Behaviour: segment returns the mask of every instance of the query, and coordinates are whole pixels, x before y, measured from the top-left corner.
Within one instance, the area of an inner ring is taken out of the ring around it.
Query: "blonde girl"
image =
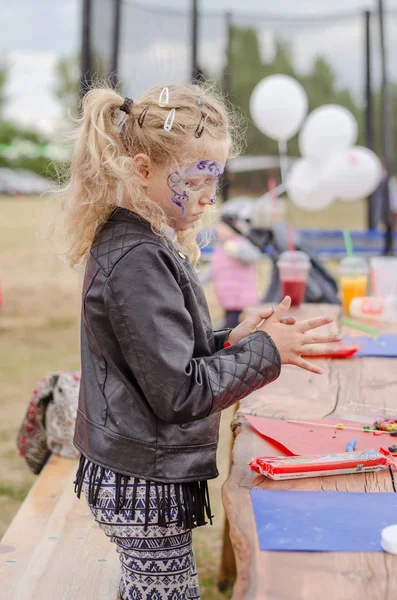
[[[217,476],[216,455],[221,411],[278,377],[282,363],[291,363],[319,374],[320,369],[302,359],[301,354],[324,354],[324,344],[340,339],[334,335],[311,333],[313,329],[330,322],[327,317],[299,323],[284,317],[290,302],[288,298],[274,311],[268,310],[248,319],[232,330],[213,331],[206,301],[194,268],[200,253],[195,238],[203,212],[215,202],[216,189],[232,146],[232,126],[226,107],[213,93],[195,85],[154,86],[136,100],[123,98],[112,89],[92,89],[85,97],[65,197],[70,263],[86,262],[81,311],[81,355],[82,377],[74,443],[82,454],[74,486],[79,497],[83,490],[93,516],[117,547],[121,563],[120,595],[122,599],[198,599],[200,594],[192,546],[192,529],[212,521],[207,481]]]

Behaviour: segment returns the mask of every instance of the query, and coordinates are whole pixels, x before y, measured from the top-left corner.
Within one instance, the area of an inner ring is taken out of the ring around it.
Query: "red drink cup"
[[[310,259],[306,253],[298,251],[289,251],[281,254],[277,263],[279,271],[280,284],[282,297],[291,296],[291,305],[297,307],[302,303],[304,299],[307,279],[310,267]]]
[[[306,285],[306,281],[290,280],[280,280],[282,297],[289,296],[291,297],[291,306],[298,306],[302,303],[304,298]]]

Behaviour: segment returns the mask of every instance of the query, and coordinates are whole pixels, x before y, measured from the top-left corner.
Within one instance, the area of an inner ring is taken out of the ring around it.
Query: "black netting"
[[[189,81],[191,68],[190,63],[190,35],[191,31],[190,20],[188,13],[166,10],[158,10],[125,0],[122,6],[119,65],[119,76],[125,92],[135,97],[152,85],[164,83],[181,83]]]
[[[281,15],[256,13],[246,14],[240,10],[231,14],[232,44],[245,43],[252,43],[252,35],[256,39],[264,72],[279,58],[279,72],[290,70],[277,55],[278,46],[283,43],[290,54],[295,74],[303,76],[311,71],[316,60],[321,56],[333,71],[336,89],[347,89],[359,100],[363,101],[365,46],[365,20],[363,11],[328,14],[323,16],[293,15]],[[119,76],[129,94],[136,94],[153,84],[168,81],[178,82],[189,81],[191,73],[191,13],[186,11],[146,4],[142,1],[121,0],[121,19],[118,60]],[[210,12],[200,11],[198,32],[198,57],[200,67],[207,76],[220,79],[227,64],[228,38],[228,18],[226,12]],[[116,0],[92,0],[91,34],[92,52],[95,73],[108,73],[113,69],[115,13]],[[397,23],[397,11],[389,10],[386,14],[386,35],[390,80],[397,82],[397,38],[395,34]],[[379,29],[376,12],[374,11],[371,24],[373,83],[377,88],[380,82]],[[239,58],[232,51],[232,56],[237,64],[230,66],[232,77],[234,69],[244,63],[247,76],[256,66],[252,61],[252,52],[247,53],[242,45]]]
[[[309,99],[309,111],[320,105],[331,103],[342,104],[354,113],[360,125],[359,143],[365,143],[364,110],[366,102],[365,41],[365,12],[360,10],[322,15],[280,15],[244,12],[240,10],[230,14],[220,11],[200,11],[198,23],[198,64],[205,77],[218,80],[222,84],[227,84],[231,101],[238,106],[249,116],[249,98],[256,83],[272,73],[285,73],[297,78],[304,86]],[[167,7],[165,2],[158,6],[147,4],[142,0],[121,0],[121,14],[118,44],[118,76],[125,94],[134,98],[153,84],[189,82],[192,72],[192,17],[190,11]],[[109,74],[115,68],[115,14],[116,0],[92,0],[91,37],[94,75]],[[371,55],[375,150],[381,155],[381,126],[380,93],[381,67],[378,17],[375,10],[371,17]],[[397,10],[397,0],[386,2],[385,26],[389,80],[393,106],[397,105]],[[247,133],[247,154],[278,155],[277,145],[250,125]],[[298,155],[297,138],[288,143],[288,153]],[[395,118],[391,126],[397,126]]]

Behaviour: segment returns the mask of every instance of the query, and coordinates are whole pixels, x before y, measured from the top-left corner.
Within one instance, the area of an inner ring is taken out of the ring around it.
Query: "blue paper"
[[[351,337],[343,337],[344,345],[358,343],[360,346],[360,350],[353,356],[358,357],[374,357],[397,358],[397,335],[389,334],[382,335],[377,338],[372,338],[367,336]]]
[[[307,551],[330,552],[367,552],[382,551],[380,543],[382,528],[397,523],[397,493],[310,492],[281,490],[277,491],[251,490],[251,498],[259,540],[260,550],[265,551]]]

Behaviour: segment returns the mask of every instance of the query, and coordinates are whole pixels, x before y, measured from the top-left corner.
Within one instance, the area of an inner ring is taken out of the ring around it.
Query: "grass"
[[[2,463],[0,486],[0,536],[5,531],[35,479],[23,459],[17,454],[16,443],[17,432],[26,411],[32,390],[40,379],[53,371],[79,369],[79,303],[81,276],[54,257],[46,243],[37,237],[37,233],[49,220],[51,208],[44,199],[17,197],[12,198],[0,197],[0,269],[4,288],[5,304],[0,314],[0,388],[2,392],[0,402],[0,455]],[[233,408],[223,412],[218,453],[219,478],[210,483],[212,508],[216,516],[214,526],[195,530],[195,548],[203,600],[217,600],[230,598],[232,594],[219,592],[216,584],[221,552],[223,521],[224,517],[220,491],[229,469],[230,425]],[[329,211],[320,213],[306,213],[290,207],[288,217],[294,225],[336,228],[343,222],[345,227],[364,227],[365,207],[360,203],[334,205]],[[211,284],[205,286],[213,321],[220,321],[223,315],[216,303]],[[262,290],[266,282],[267,270],[262,264],[259,271]]]

